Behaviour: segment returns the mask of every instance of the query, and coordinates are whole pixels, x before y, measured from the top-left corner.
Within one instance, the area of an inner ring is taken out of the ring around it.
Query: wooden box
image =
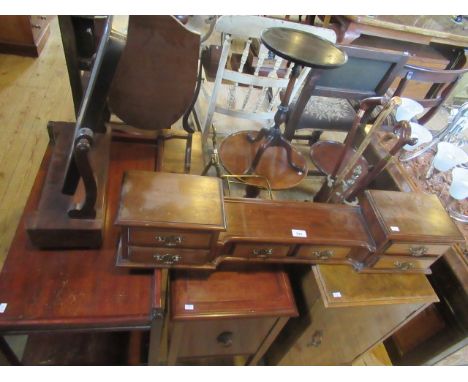
[[[430,265],[442,255],[454,244],[458,242],[464,242],[463,236],[446,211],[436,195],[419,193],[373,190],[366,190],[360,205],[376,245],[376,252],[366,259],[364,271],[368,271],[371,267],[373,272],[417,272],[430,273]]]
[[[252,365],[258,362],[289,318],[298,314],[287,274],[280,267],[271,266],[243,266],[239,264],[224,264],[216,272],[199,271],[184,271],[178,270],[173,272],[170,283],[170,303],[169,348],[168,361],[169,365],[180,364],[247,364]]]
[[[336,265],[320,264],[308,269],[302,268],[291,278],[300,317],[290,319],[266,355],[267,364],[288,366],[293,365],[350,365],[414,317],[432,302],[438,301],[437,297],[425,275],[421,274],[361,274],[344,265]]]
[[[226,228],[221,180],[217,178],[205,177],[194,175],[139,171],[129,171],[124,176],[116,224],[121,226],[121,240],[119,246],[117,265],[139,267],[167,267],[202,266],[211,261],[219,233]]]
[[[0,53],[14,54],[27,56],[38,57],[44,46],[50,34],[49,22],[53,16],[49,16],[3,15],[0,18]]]
[[[366,224],[359,208],[352,206],[317,203],[310,203],[291,201],[278,201],[251,199],[234,199],[226,198],[225,207],[228,224],[226,231],[220,234],[219,241],[222,246],[220,256],[226,261],[308,263],[353,264],[355,259],[365,258],[374,248],[373,242],[367,230]]]

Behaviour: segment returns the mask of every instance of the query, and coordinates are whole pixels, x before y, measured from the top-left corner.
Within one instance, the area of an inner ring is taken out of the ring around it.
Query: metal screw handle
[[[306,347],[318,347],[321,345],[323,337],[323,330],[316,330],[313,334],[310,341],[306,344]]]
[[[334,256],[334,251],[332,250],[323,250],[319,251],[315,251],[311,254],[316,258],[321,260],[325,260],[329,259]]]
[[[161,262],[165,264],[171,265],[180,261],[181,260],[181,256],[177,255],[166,254],[162,255],[158,254],[154,254],[153,257],[155,260]]]
[[[232,346],[233,338],[233,333],[229,331],[224,331],[226,332],[223,332],[217,336],[217,342],[221,344],[224,347],[228,347]]]
[[[395,268],[399,269],[403,271],[404,271],[415,268],[414,267],[414,264],[410,262],[403,262],[395,261],[394,264]]]
[[[428,248],[423,246],[419,246],[421,247],[410,247],[409,249],[411,256],[413,256],[417,257],[426,255],[428,251]]]
[[[253,253],[253,255],[258,257],[265,258],[273,254],[273,249],[271,248],[267,248],[269,249],[254,249],[252,253]]]
[[[181,244],[183,239],[182,237],[178,236],[156,236],[155,238],[157,242],[164,244],[164,246],[170,247],[174,247]]]

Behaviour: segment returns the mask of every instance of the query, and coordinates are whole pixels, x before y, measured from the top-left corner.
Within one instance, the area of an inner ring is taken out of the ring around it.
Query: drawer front
[[[209,255],[209,251],[199,250],[176,249],[164,248],[151,248],[128,246],[128,260],[139,263],[170,266],[168,265],[204,264],[208,261]]]
[[[267,317],[265,318],[225,319],[221,319],[206,321],[195,321],[182,323],[177,323],[177,325],[183,325],[183,333],[178,354],[178,358],[202,356],[229,355],[246,355],[255,353],[277,320],[274,318]]]
[[[145,229],[129,228],[129,245],[146,246],[153,246],[169,248],[200,248],[205,249],[210,248],[212,233],[179,231]]]
[[[246,244],[242,243],[243,244],[236,244],[232,254],[234,257],[257,258],[285,257],[289,253],[290,247],[286,245],[280,245],[260,244],[250,243]]]
[[[318,246],[306,245],[301,245],[297,252],[296,257],[305,258],[315,260],[325,260],[342,259],[346,257],[350,251],[350,248],[344,247]]]
[[[418,257],[418,258],[406,256],[382,256],[375,264],[372,268],[377,269],[381,269],[396,270],[404,272],[405,271],[411,272],[413,270],[423,270],[428,268],[437,258],[435,257]]]
[[[439,256],[445,253],[450,247],[450,245],[444,244],[433,244],[411,243],[392,243],[389,248],[386,249],[384,253],[386,254],[393,255],[393,254],[400,255],[406,254],[413,257],[430,256]]]

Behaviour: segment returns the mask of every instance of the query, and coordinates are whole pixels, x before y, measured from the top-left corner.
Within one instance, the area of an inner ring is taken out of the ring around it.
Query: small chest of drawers
[[[430,265],[448,250],[453,244],[464,241],[463,235],[459,230],[445,210],[437,196],[420,193],[407,193],[390,191],[368,190],[361,201],[361,206],[363,213],[376,244],[376,252],[369,256],[365,261],[364,271],[381,272],[395,272],[430,273]]]
[[[130,171],[125,174],[122,185],[121,198],[116,222],[121,228],[121,238],[117,264],[123,266],[148,267],[167,267],[204,266],[210,262],[220,232],[226,229],[221,181],[216,178],[156,172]]]
[[[297,312],[288,276],[280,267],[263,265],[221,264],[219,268],[213,272],[202,270],[173,270],[170,277],[170,310],[168,363],[183,365],[199,364],[220,365],[256,364],[267,350],[290,317],[296,316]]]

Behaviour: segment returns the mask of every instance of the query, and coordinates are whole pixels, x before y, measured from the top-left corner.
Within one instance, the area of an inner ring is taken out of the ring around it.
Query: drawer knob
[[[311,254],[316,258],[321,260],[325,260],[329,259],[334,256],[334,251],[332,250],[323,250],[319,251],[315,251]]]
[[[321,330],[316,330],[313,334],[310,341],[306,344],[306,347],[318,347],[321,345],[323,336],[323,331]]]
[[[47,16],[40,16],[38,17],[42,20],[46,20],[47,18]]]
[[[233,333],[229,331],[224,331],[226,332],[223,332],[217,336],[217,342],[220,344],[224,347],[228,347],[232,346],[232,341]]]
[[[404,271],[415,268],[414,267],[414,264],[411,262],[401,262],[397,261],[393,263],[395,267],[396,268],[403,271]]]
[[[156,254],[152,257],[157,261],[162,262],[162,263],[170,265],[178,262],[181,260],[181,256],[177,255],[166,254],[162,255],[158,254]]]
[[[421,247],[410,247],[409,249],[411,256],[420,257],[418,256],[423,256],[427,254],[428,248],[423,246],[419,246]]]
[[[184,239],[180,236],[156,236],[155,238],[157,242],[162,244],[165,246],[170,247],[174,247],[181,244],[183,240]]]
[[[261,258],[265,258],[273,254],[273,249],[271,248],[267,248],[269,249],[254,249],[252,253],[253,253],[253,255]]]

